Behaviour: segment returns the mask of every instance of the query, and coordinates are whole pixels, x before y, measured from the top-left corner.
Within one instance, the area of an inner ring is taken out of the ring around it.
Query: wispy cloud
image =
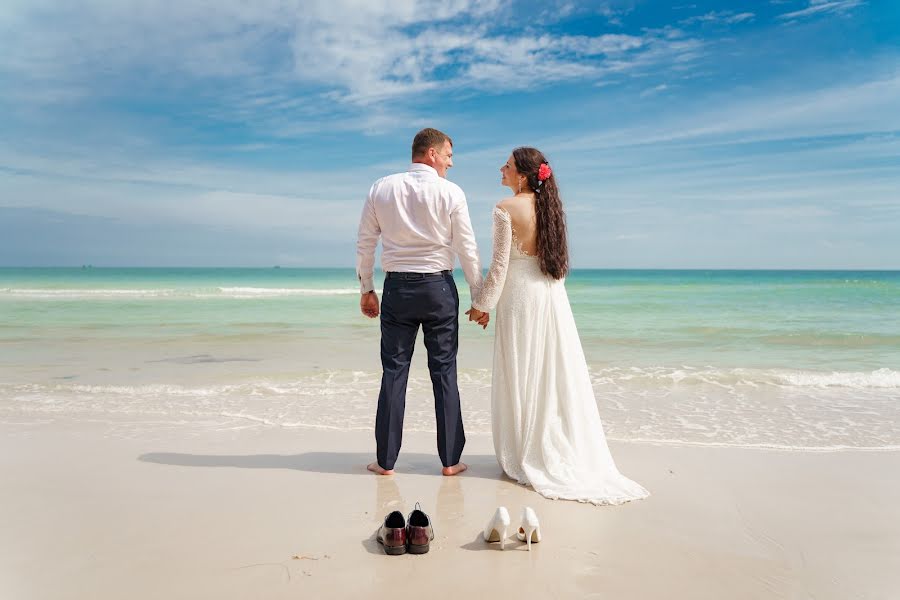
[[[640,93],[640,97],[644,98],[658,94],[668,89],[669,86],[666,84],[659,84]]]
[[[592,134],[579,139],[578,144],[590,147],[636,146],[663,143],[715,143],[724,139],[742,143],[783,140],[794,138],[896,131],[900,128],[900,113],[894,109],[900,102],[900,71],[875,74],[872,79],[855,82],[847,82],[798,91],[786,91],[749,97],[720,106],[715,103],[698,105],[694,111],[678,114],[660,122],[608,130],[600,134]]]
[[[655,32],[632,35],[607,34],[572,36],[547,35],[527,28],[514,34],[491,28],[486,24],[503,17],[507,4],[500,0],[425,0],[353,2],[349,0],[307,3],[287,0],[263,0],[249,4],[225,2],[208,12],[203,5],[184,3],[164,7],[145,3],[137,9],[114,2],[95,0],[74,8],[22,3],[0,23],[8,51],[0,59],[0,70],[29,82],[17,94],[49,102],[77,98],[89,91],[96,96],[127,95],[132,91],[171,91],[175,77],[216,82],[232,98],[243,95],[236,108],[250,104],[255,112],[302,110],[296,94],[354,106],[370,107],[397,98],[406,98],[429,91],[473,88],[498,92],[517,89],[533,78],[551,82],[633,73],[671,61],[685,61],[686,49],[696,50],[689,40]],[[505,77],[508,70],[529,69],[528,77]],[[298,103],[286,107],[285,98]]]
[[[684,19],[679,22],[685,25],[689,25],[697,23],[708,24],[735,24],[750,21],[755,18],[755,14],[751,12],[743,12],[737,13],[730,11],[713,11],[700,15],[695,16]]]
[[[806,8],[782,14],[778,16],[779,19],[786,20],[798,19],[815,15],[826,14],[840,14],[845,13],[861,5],[865,4],[865,0],[809,0],[809,4]]]

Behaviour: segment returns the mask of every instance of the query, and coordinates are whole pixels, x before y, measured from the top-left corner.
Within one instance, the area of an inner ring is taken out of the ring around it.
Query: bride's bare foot
[[[368,470],[379,475],[390,475],[394,474],[394,469],[389,470],[383,469],[377,462],[373,462],[366,466]]]
[[[453,476],[459,474],[467,469],[467,465],[461,462],[449,467],[443,467],[442,472],[443,476]]]

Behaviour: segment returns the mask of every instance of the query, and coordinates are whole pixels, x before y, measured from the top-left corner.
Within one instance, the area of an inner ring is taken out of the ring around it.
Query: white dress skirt
[[[620,474],[609,450],[596,402],[585,358],[563,280],[555,280],[542,273],[537,258],[524,253],[516,243],[509,214],[497,207],[494,212],[494,250],[490,270],[474,307],[491,314],[495,324],[492,389],[492,428],[494,448],[500,466],[509,477],[530,486],[546,498],[574,500],[602,505],[617,504],[647,497],[649,493],[642,486]]]

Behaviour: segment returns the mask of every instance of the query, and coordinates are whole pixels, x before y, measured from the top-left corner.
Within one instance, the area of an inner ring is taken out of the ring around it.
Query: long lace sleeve
[[[512,241],[512,226],[510,214],[498,207],[493,210],[493,252],[491,264],[488,273],[483,282],[482,288],[477,300],[472,303],[473,308],[485,312],[492,312],[499,301],[505,282],[510,256]]]

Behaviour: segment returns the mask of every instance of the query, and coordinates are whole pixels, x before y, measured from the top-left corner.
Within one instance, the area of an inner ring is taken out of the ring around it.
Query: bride
[[[493,212],[493,255],[490,269],[473,308],[484,313],[495,312],[496,327],[493,366],[492,399],[492,422],[494,449],[500,466],[509,477],[530,486],[545,497],[603,504],[618,504],[648,496],[646,489],[620,474],[608,449],[585,359],[564,284],[569,265],[565,217],[554,175],[544,155],[535,148],[516,148],[501,169],[503,185],[509,187],[514,195],[500,202]],[[486,327],[489,317],[470,310],[470,319]]]

